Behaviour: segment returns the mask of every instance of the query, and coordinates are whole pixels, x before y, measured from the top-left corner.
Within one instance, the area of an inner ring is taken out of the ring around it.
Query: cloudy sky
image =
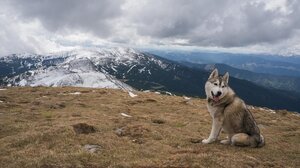
[[[86,46],[121,46],[139,48],[181,49],[188,50],[210,50],[234,52],[266,53],[288,55],[300,55],[300,0],[248,0],[244,1],[238,0],[0,0],[0,55],[23,52],[29,52],[42,53],[53,52]]]

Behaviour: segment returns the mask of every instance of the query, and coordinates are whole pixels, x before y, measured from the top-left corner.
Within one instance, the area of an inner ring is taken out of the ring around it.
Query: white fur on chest
[[[220,108],[213,106],[212,106],[208,104],[207,103],[207,108],[209,112],[212,117],[216,116],[216,115],[220,110]]]

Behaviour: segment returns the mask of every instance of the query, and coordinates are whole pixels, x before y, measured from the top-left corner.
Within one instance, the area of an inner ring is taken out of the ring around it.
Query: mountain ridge
[[[292,91],[297,92],[300,94],[299,89],[300,91],[300,77],[285,76],[281,76],[269,74],[253,72],[252,71],[235,68],[230,66],[226,64],[214,63],[216,64],[198,64],[187,62],[178,62],[184,65],[189,66],[194,68],[198,68],[203,70],[210,71],[215,68],[219,68],[218,69],[223,75],[225,72],[229,72],[231,76],[235,77],[236,78],[246,80],[264,87],[268,88],[272,88],[282,90]]]
[[[300,57],[282,57],[270,55],[256,54],[248,54],[228,53],[216,52],[194,51],[188,52],[190,51],[172,51],[152,50],[148,50],[150,51],[144,50],[150,52],[171,60],[178,61],[189,62],[199,64],[226,64],[235,68],[252,71],[253,72],[270,74],[282,76],[289,76],[300,77]]]
[[[93,82],[87,87],[97,86],[101,86],[97,77],[101,76],[103,80],[114,84],[112,88],[118,88],[118,85],[123,86],[120,88],[128,89],[149,90],[171,92],[179,95],[196,96],[205,98],[204,85],[208,77],[209,73],[205,71],[185,66],[153,54],[138,52],[133,49],[119,48],[114,49],[77,50],[64,53],[42,56],[35,55],[32,59],[27,55],[22,58],[11,56],[15,59],[0,58],[0,68],[1,72],[0,77],[2,85],[21,85],[19,84],[36,86],[40,85],[49,86],[83,86],[87,82],[82,78],[88,78],[94,75]],[[300,98],[295,95],[289,95],[279,90],[269,90],[244,80],[241,80],[231,77],[230,84],[240,97],[250,104],[261,106],[265,106],[276,109],[287,109],[297,111],[300,109]],[[50,79],[45,80],[48,76]],[[105,86],[110,87],[110,84]],[[10,68],[13,67],[14,71]],[[92,79],[86,80],[91,81]]]

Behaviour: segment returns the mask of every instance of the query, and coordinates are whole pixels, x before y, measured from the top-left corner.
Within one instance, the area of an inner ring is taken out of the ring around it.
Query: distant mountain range
[[[150,52],[171,60],[183,62],[187,62],[199,64],[225,64],[235,68],[246,70],[258,73],[262,73],[271,74],[279,76],[289,76],[300,77],[300,56],[287,57],[270,55],[248,54],[234,54],[230,53],[208,52],[199,52],[177,51],[153,50],[146,50]]]
[[[219,72],[223,73],[228,72],[232,76],[239,79],[243,79],[265,87],[267,88],[271,88],[290,91],[292,92],[296,92],[300,95],[300,77],[288,76],[279,76],[270,74],[258,73],[247,70],[239,69],[230,66],[225,64],[198,64],[187,62],[180,62],[181,64],[194,68],[202,69],[203,70],[210,71],[215,68],[218,68]]]
[[[121,88],[128,90],[134,89],[143,90],[166,91],[176,94],[191,96],[205,97],[204,86],[209,74],[205,69],[197,68],[166,59],[153,54],[140,52],[132,49],[122,48],[112,48],[110,49],[88,49],[65,52],[46,55],[26,54],[15,54],[0,58],[0,85],[5,86],[67,86]],[[231,77],[230,84],[237,94],[246,101],[246,103],[258,106],[264,106],[276,109],[286,109],[294,111],[300,111],[300,95],[290,92],[263,87],[248,81]]]

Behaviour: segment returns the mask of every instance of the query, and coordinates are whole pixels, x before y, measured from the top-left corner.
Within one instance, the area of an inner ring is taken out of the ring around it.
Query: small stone
[[[116,135],[121,136],[125,136],[126,135],[125,130],[124,128],[117,128],[115,131]]]
[[[132,141],[133,143],[142,144],[144,143],[144,140],[140,138],[138,139],[133,139]]]
[[[128,118],[133,117],[125,113],[121,113],[121,115],[125,117],[130,117]]]
[[[131,92],[128,92],[129,96],[133,98],[139,96]]]
[[[190,100],[191,98],[184,96],[182,97],[186,100]]]
[[[68,94],[72,95],[80,95],[82,93],[80,92],[75,92],[71,93]]]
[[[88,151],[89,152],[94,153],[101,149],[101,146],[99,145],[86,144],[85,146],[84,144],[84,149]]]

